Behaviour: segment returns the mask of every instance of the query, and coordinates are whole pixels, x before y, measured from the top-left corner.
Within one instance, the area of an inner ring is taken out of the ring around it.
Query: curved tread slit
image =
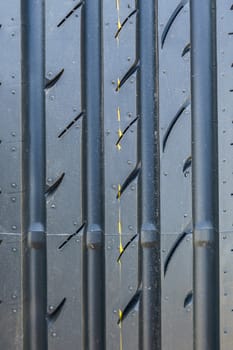
[[[182,10],[184,7],[188,2],[188,0],[182,0],[178,5],[170,17],[165,27],[161,37],[161,48],[163,48],[165,42],[168,34],[176,18]]]
[[[87,223],[83,223],[78,229],[75,233],[71,234],[59,245],[58,250],[62,250],[64,247],[65,246],[69,243],[72,238],[77,235],[82,231],[86,224]]]
[[[136,238],[138,235],[139,234],[137,234],[133,236],[127,243],[123,248],[123,249],[119,256],[118,255],[117,262],[118,262],[120,261],[122,256],[125,252],[126,250],[130,245]]]
[[[119,82],[117,87],[115,91],[118,92],[121,88],[126,82],[138,69],[140,64],[139,60],[137,60],[130,68]]]
[[[63,299],[52,312],[47,315],[47,318],[49,322],[55,322],[59,316],[66,302],[66,298],[63,298]]]
[[[190,104],[190,99],[187,99],[183,105],[180,108],[172,120],[164,136],[163,141],[163,153],[165,150],[166,146],[169,136],[171,133],[175,125],[179,119],[180,117]]]
[[[190,53],[191,47],[191,43],[188,43],[185,47],[183,51],[181,56],[184,57],[189,51]]]
[[[71,127],[84,115],[84,112],[82,112],[76,116],[67,126],[58,136],[58,138],[60,138],[65,134],[66,134]]]
[[[121,31],[126,24],[132,16],[136,14],[138,11],[137,9],[134,9],[125,19],[122,23],[120,27],[117,31],[115,35],[116,40],[118,38]]]
[[[183,167],[183,172],[184,174],[187,170],[187,169],[191,167],[192,163],[192,156],[189,156],[186,160]]]
[[[137,178],[141,170],[141,162],[139,162],[134,169],[126,179],[118,192],[116,198],[119,199],[130,184],[131,183]]]
[[[118,325],[122,323],[127,316],[128,316],[131,311],[135,309],[140,300],[142,290],[139,288],[136,292],[132,298],[126,306],[123,311],[120,318],[119,318],[117,323]]]
[[[121,135],[118,139],[116,143],[116,146],[118,146],[124,136],[130,128],[138,119],[138,117],[136,117],[123,131]]]
[[[184,301],[184,308],[186,308],[186,307],[191,305],[193,300],[193,293],[191,290],[187,295]]]
[[[175,242],[168,254],[165,260],[164,267],[164,276],[166,275],[169,265],[176,251],[179,247],[180,245],[186,237],[186,236],[190,234],[190,232],[186,231],[184,231],[178,238]]]
[[[65,176],[65,173],[62,173],[60,177],[59,175],[59,177],[51,186],[47,186],[47,188],[45,194],[48,196],[50,196],[54,194],[54,193],[58,188],[61,184]]]
[[[54,78],[50,80],[48,79],[46,79],[46,83],[45,88],[47,90],[51,88],[56,84],[63,74],[64,73],[64,69],[62,69]]]
[[[65,17],[58,23],[57,27],[59,27],[64,24],[64,23],[77,9],[83,5],[84,1],[80,1]]]

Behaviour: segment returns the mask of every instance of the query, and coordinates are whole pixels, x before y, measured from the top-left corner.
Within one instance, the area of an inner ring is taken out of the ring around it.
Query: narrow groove
[[[71,234],[62,242],[58,248],[58,250],[63,250],[61,249],[65,247],[63,246],[66,246],[72,238],[80,233],[84,228],[86,224],[87,223],[83,223],[78,229],[75,233]]]
[[[56,84],[63,74],[64,73],[64,69],[62,69],[54,78],[50,80],[48,79],[46,79],[46,82],[45,89],[47,89],[47,90],[51,88]]]
[[[126,179],[121,187],[120,191],[118,191],[116,198],[119,199],[130,184],[131,183],[136,179],[140,172],[141,168],[141,162],[139,162],[134,169]]]
[[[60,138],[66,133],[67,133],[68,130],[81,118],[84,114],[84,112],[82,112],[74,118],[68,125],[58,136],[58,138]]]
[[[165,42],[168,34],[172,26],[172,25],[177,17],[184,7],[188,2],[188,0],[182,0],[176,8],[170,17],[165,27],[161,37],[161,48],[163,48]]]
[[[139,303],[141,295],[141,288],[139,288],[136,292],[135,294],[129,302],[124,309],[122,313],[121,318],[118,319],[117,323],[118,325],[124,321],[124,320],[129,314],[132,310],[134,310],[138,303]]]
[[[116,90],[117,93],[126,82],[138,69],[140,64],[139,60],[137,60],[130,68],[123,77],[120,81],[120,82],[117,87]]]
[[[46,190],[45,194],[48,196],[50,196],[54,194],[54,193],[58,188],[62,182],[65,176],[65,173],[62,173],[56,181],[50,186],[48,186],[48,188]]]
[[[165,150],[166,146],[169,136],[171,133],[175,125],[179,119],[180,117],[190,104],[190,99],[187,99],[183,105],[180,108],[172,120],[164,136],[163,143],[163,153]]]
[[[0,240],[0,246],[2,244],[3,240]]]
[[[184,57],[189,51],[190,53],[191,47],[191,43],[188,43],[183,50],[183,51],[181,56]]]
[[[120,261],[122,256],[125,252],[126,250],[130,245],[136,238],[138,235],[139,234],[137,234],[133,236],[127,243],[123,248],[122,252],[120,254],[117,259],[118,264],[119,262]]]
[[[116,40],[117,39],[121,31],[126,24],[132,16],[138,12],[137,8],[136,10],[135,8],[125,19],[122,23],[120,27],[117,31],[115,35]]]
[[[185,308],[190,305],[192,304],[193,298],[193,293],[191,290],[187,295],[184,301],[184,308]]]
[[[183,173],[185,173],[187,169],[191,167],[192,163],[192,156],[189,156],[186,160],[183,167]]]
[[[64,23],[77,9],[83,5],[84,1],[80,1],[65,17],[58,23],[57,27],[59,27],[64,24]]]
[[[52,312],[47,315],[47,320],[50,322],[55,322],[61,313],[62,310],[66,302],[66,298],[63,298],[63,299]]]
[[[228,35],[233,35],[233,32],[229,32]]]
[[[182,243],[186,236],[190,234],[191,233],[186,231],[182,233],[175,242],[167,256],[164,265],[164,276],[166,275],[168,268],[172,258],[174,255],[176,251],[179,247],[181,243]]]
[[[232,4],[230,10],[233,10],[233,6]]]
[[[124,130],[121,135],[118,139],[116,143],[116,146],[118,146],[118,145],[121,141],[124,136],[132,125],[138,120],[138,117],[136,117]]]

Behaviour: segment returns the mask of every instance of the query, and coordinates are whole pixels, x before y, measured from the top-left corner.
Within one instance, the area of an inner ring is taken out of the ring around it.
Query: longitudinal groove
[[[164,276],[166,275],[169,265],[175,253],[179,247],[186,237],[186,236],[190,234],[190,232],[186,231],[180,235],[173,245],[167,256],[165,260],[164,267]]]
[[[163,151],[164,153],[168,140],[168,139],[174,127],[179,119],[183,113],[187,108],[190,104],[190,99],[187,99],[184,103],[179,109],[176,114],[173,118],[168,127],[165,133],[163,140]]]
[[[57,27],[59,27],[64,24],[65,21],[73,14],[74,14],[75,11],[83,5],[84,1],[81,1],[75,6],[74,7],[70,12],[69,10],[69,13],[58,23]]]
[[[23,227],[22,254],[23,264],[22,268],[23,274],[23,344],[22,348],[25,350],[46,350],[48,346],[47,343],[47,324],[46,320],[47,312],[47,279],[46,246],[46,204],[44,191],[45,189],[45,170],[46,166],[45,149],[45,105],[44,82],[45,71],[44,42],[44,23],[45,15],[44,2],[35,0],[21,0],[22,32],[22,60],[23,64],[22,75],[22,80],[24,81],[22,95],[23,136],[25,143],[22,156],[23,162],[23,186],[25,190],[22,209]]]
[[[172,25],[179,14],[184,7],[188,2],[188,0],[182,0],[178,5],[170,17],[165,27],[161,37],[161,47],[163,48],[165,42],[168,34],[172,26]]]
[[[64,69],[62,69],[54,78],[50,80],[46,79],[46,82],[45,89],[47,89],[47,90],[51,88],[56,84],[63,74],[64,73]]]
[[[158,94],[158,29],[156,24],[158,15],[157,1],[151,0],[145,1],[138,1],[137,44],[137,54],[140,61],[140,68],[137,75],[137,115],[139,116],[138,125],[138,159],[141,163],[138,191],[138,221],[139,243],[139,280],[142,285],[142,290],[139,305],[139,350],[161,350],[161,289],[160,246],[159,223],[159,216],[155,214],[159,212],[159,200],[158,196],[159,190],[159,139],[154,137],[158,130],[158,106],[155,98]]]
[[[101,17],[102,0],[86,0],[82,8],[82,108],[85,112],[85,117],[83,120],[83,177],[83,213],[86,224],[84,232],[83,295],[84,302],[83,311],[83,317],[84,349],[93,350],[105,350],[105,280],[104,241],[103,224],[104,220],[103,207],[103,181],[102,128],[102,54]]]
[[[192,200],[194,237],[194,272],[193,276],[194,296],[194,350],[204,350],[208,349],[219,350],[220,338],[219,299],[219,241],[219,210],[218,206],[219,194],[216,178],[218,171],[218,149],[217,96],[217,67],[216,32],[216,3],[211,0],[191,0],[191,70],[192,140]]]
[[[120,33],[131,17],[135,15],[137,13],[137,9],[134,9],[125,19],[121,24],[115,35],[116,40],[118,38]]]
[[[117,93],[128,80],[138,69],[140,65],[140,63],[138,59],[130,68],[122,78],[119,82],[116,89],[116,91]]]
[[[141,162],[139,162],[134,169],[125,180],[118,191],[116,198],[119,199],[125,191],[130,184],[136,179],[140,172],[141,168]]]

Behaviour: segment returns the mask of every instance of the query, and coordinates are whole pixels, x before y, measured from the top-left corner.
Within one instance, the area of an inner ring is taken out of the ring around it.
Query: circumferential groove
[[[119,262],[121,260],[122,256],[130,245],[136,238],[137,236],[138,238],[138,234],[137,234],[133,236],[127,243],[123,248],[123,249],[119,256],[118,255],[117,262]]]
[[[84,228],[86,224],[87,223],[83,223],[78,229],[77,231],[72,234],[71,234],[59,245],[58,250],[62,250],[64,247],[65,246],[70,242],[72,238],[80,233]]]
[[[120,318],[118,320],[117,324],[120,325],[118,324],[122,323],[132,310],[134,310],[140,301],[141,294],[142,292],[141,288],[142,287],[138,288],[136,292],[132,298],[126,306],[123,311]]]
[[[45,193],[48,196],[50,196],[54,194],[54,193],[58,188],[61,184],[65,176],[65,172],[63,172],[58,178],[51,186],[47,186],[47,189]]]
[[[120,81],[116,89],[116,92],[118,92],[121,88],[134,73],[138,70],[140,63],[140,62],[138,59],[130,68],[123,77]]]
[[[65,17],[58,23],[57,27],[59,27],[64,24],[65,21],[79,8],[83,5],[84,1],[80,1]]]
[[[191,43],[188,43],[183,50],[183,51],[181,56],[184,57],[189,51],[190,53],[191,47]]]
[[[165,27],[161,37],[161,48],[163,48],[165,42],[168,34],[172,26],[172,25],[177,17],[184,7],[188,2],[188,0],[182,0],[178,5],[170,17]]]
[[[64,69],[62,69],[54,78],[50,80],[48,79],[46,79],[46,83],[45,88],[47,90],[51,88],[56,84],[63,74],[64,73]]]
[[[116,146],[118,146],[124,136],[130,128],[138,119],[138,117],[136,117],[123,131],[121,135],[118,139],[116,143]]]
[[[187,99],[177,112],[176,114],[169,125],[163,139],[163,152],[164,152],[166,147],[169,136],[171,133],[173,129],[180,117],[190,104],[190,99]]]
[[[66,134],[71,127],[84,115],[84,112],[82,112],[78,114],[65,128],[58,136],[58,138],[60,138],[65,134]]]
[[[116,40],[119,36],[119,35],[123,28],[132,16],[136,14],[138,11],[137,9],[134,9],[125,19],[122,23],[120,27],[117,31],[115,35]]]
[[[116,198],[119,199],[125,191],[130,184],[137,178],[141,170],[141,162],[139,162],[134,169],[126,179],[122,185],[120,190],[118,192]]]
[[[62,310],[66,302],[66,298],[63,298],[63,299],[52,312],[47,315],[47,318],[49,322],[55,322],[61,313]]]
[[[179,247],[180,245],[186,237],[186,236],[190,234],[190,232],[186,232],[186,231],[180,235],[173,245],[167,256],[165,260],[164,267],[164,276],[166,275],[169,265],[176,251]]]

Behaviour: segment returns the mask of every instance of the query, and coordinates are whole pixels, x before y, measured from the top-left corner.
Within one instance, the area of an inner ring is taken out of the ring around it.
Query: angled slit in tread
[[[45,193],[47,196],[51,196],[58,188],[62,182],[65,176],[65,173],[62,173],[60,177],[59,175],[59,177],[51,186],[47,186],[47,188]]]
[[[121,135],[118,139],[116,143],[116,146],[118,146],[124,136],[129,129],[138,119],[138,117],[136,117],[123,131]]]
[[[54,78],[50,80],[48,79],[46,79],[46,82],[45,89],[47,89],[47,90],[51,88],[56,84],[63,74],[64,73],[64,69],[62,69]]]
[[[170,17],[165,27],[161,37],[161,48],[163,48],[165,42],[168,34],[176,18],[181,11],[188,2],[188,0],[182,0],[176,8]]]
[[[184,301],[184,308],[185,308],[190,305],[192,304],[193,298],[193,293],[191,290],[187,295]]]
[[[185,101],[185,102],[180,108],[172,120],[164,136],[163,141],[163,153],[165,150],[166,146],[170,133],[171,135],[172,130],[179,119],[180,117],[190,104],[190,99],[189,99]]]
[[[58,23],[57,27],[60,27],[63,23],[64,25],[64,23],[77,9],[83,5],[84,1],[80,1],[65,17]]]
[[[187,169],[191,167],[192,163],[192,156],[189,156],[186,160],[183,167],[183,173],[185,173]]]
[[[84,112],[82,112],[72,120],[67,126],[58,136],[58,138],[60,138],[74,125],[84,114]]]
[[[139,174],[141,170],[141,162],[139,162],[134,169],[126,179],[121,187],[120,191],[118,191],[116,198],[119,199],[130,184],[131,183],[136,179]]]
[[[137,234],[133,236],[127,243],[123,248],[123,249],[119,256],[118,255],[117,262],[118,262],[120,261],[122,256],[125,252],[126,250],[130,245],[136,238],[138,235],[139,234]]]
[[[71,234],[62,242],[58,248],[58,250],[63,250],[61,249],[65,247],[64,246],[68,244],[71,239],[75,236],[78,235],[85,226],[85,223],[83,223],[78,229],[75,233]]]
[[[141,288],[138,288],[138,289],[135,294],[126,306],[123,311],[122,314],[121,318],[119,318],[117,323],[118,325],[124,321],[124,320],[132,310],[134,310],[137,304],[139,303],[141,295]]]
[[[55,322],[59,316],[66,302],[66,298],[63,298],[63,299],[52,312],[47,315],[47,318],[49,322]]]
[[[186,237],[186,236],[190,234],[191,233],[186,231],[182,233],[175,242],[168,254],[165,260],[164,267],[164,276],[166,275],[168,268],[172,258],[174,255],[176,251],[180,245]]]
[[[122,23],[120,27],[117,31],[115,35],[115,38],[119,38],[118,37],[121,31],[131,17],[139,11],[136,9],[134,9],[125,19]]]
[[[116,91],[117,93],[126,82],[138,69],[139,68],[140,62],[137,60],[130,68],[123,77],[120,81],[116,89]]]
[[[191,47],[191,43],[188,43],[185,47],[183,51],[181,56],[184,57],[189,51],[190,53]]]

